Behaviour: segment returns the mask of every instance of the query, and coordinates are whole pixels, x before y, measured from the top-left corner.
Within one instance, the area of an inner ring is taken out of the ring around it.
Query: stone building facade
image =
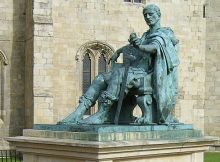
[[[153,3],[157,4],[161,9],[162,17],[162,26],[171,27],[180,41],[179,55],[181,62],[179,69],[179,91],[178,102],[174,113],[183,123],[193,123],[195,128],[203,130],[208,135],[213,135],[220,136],[220,104],[219,100],[220,92],[218,84],[220,75],[218,64],[220,61],[218,54],[220,48],[219,19],[220,12],[218,10],[220,3],[216,0],[145,0],[140,3],[134,0],[127,2],[123,0],[21,0],[2,0],[0,3],[0,20],[2,25],[0,27],[0,47],[2,64],[1,69],[1,83],[0,134],[0,138],[8,136],[20,135],[23,128],[31,128],[33,124],[45,123],[54,124],[72,111],[77,104],[79,96],[83,93],[83,83],[88,84],[87,82],[83,82],[88,71],[84,71],[83,62],[87,59],[90,65],[89,74],[91,80],[104,68],[108,69],[107,61],[112,53],[118,48],[127,43],[128,37],[131,32],[135,32],[140,36],[147,30],[147,26],[144,21],[142,14],[143,5]]]
[[[209,135],[216,136],[220,136],[220,54],[220,13],[219,9],[220,5],[220,1],[216,0],[205,3],[207,4],[206,5],[206,37],[205,35],[206,40],[206,44],[205,67],[206,65],[205,72],[205,101],[204,105],[205,113],[204,111],[205,117],[205,123],[204,128],[205,132]]]
[[[26,13],[25,15],[26,2],[23,0],[19,1],[11,0],[1,0],[0,5],[0,58],[1,62],[0,66],[0,75],[1,79],[0,84],[0,130],[0,145],[6,148],[7,144],[4,142],[3,137],[19,135],[24,127],[25,123],[25,94],[25,41],[25,23]]]

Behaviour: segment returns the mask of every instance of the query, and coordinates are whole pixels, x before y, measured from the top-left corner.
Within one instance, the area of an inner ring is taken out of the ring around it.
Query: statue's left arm
[[[145,44],[141,44],[141,39],[139,38],[138,37],[135,41],[135,46],[137,47],[142,51],[147,53],[156,54],[158,46],[157,48],[157,45],[155,43]]]
[[[141,50],[148,53],[152,53],[152,54],[157,52],[157,48],[155,44],[149,44],[147,45],[140,45],[138,46],[140,50]]]

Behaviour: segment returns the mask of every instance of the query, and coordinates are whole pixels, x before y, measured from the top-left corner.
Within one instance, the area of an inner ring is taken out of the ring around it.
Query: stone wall
[[[7,147],[5,143],[1,138],[7,136],[21,135],[22,130],[24,127],[24,81],[24,62],[25,30],[25,0],[14,1],[12,0],[1,0],[0,5],[0,49],[6,56],[8,61],[8,65],[3,67],[4,76],[1,75],[1,94],[0,98],[1,100],[0,135],[0,146]]]
[[[26,118],[25,127],[28,128],[32,128],[34,115],[33,108],[33,58],[34,60],[33,53],[34,39],[33,16],[33,1],[27,0],[26,1],[26,32],[25,39],[26,37],[25,48],[25,120]]]
[[[206,90],[205,103],[205,133],[208,135],[216,136],[220,136],[220,54],[220,13],[219,9],[220,5],[220,1],[216,0],[209,0],[206,4],[206,21],[207,19],[206,26],[206,79],[205,86]]]
[[[51,23],[43,23],[39,26],[35,26],[34,37],[34,105],[34,123],[55,123],[71,112],[77,104],[79,96],[82,94],[82,72],[81,70],[82,62],[77,62],[75,58],[78,49],[86,42],[96,40],[108,43],[115,49],[127,43],[129,33],[135,31],[140,36],[147,28],[142,15],[142,11],[143,5],[137,4],[126,3],[121,0],[113,0],[109,1],[103,0],[70,0],[66,1],[54,0],[36,0],[34,7],[34,15],[42,15]],[[160,6],[162,14],[162,26],[170,26],[175,32],[180,41],[180,50],[179,55],[181,62],[179,69],[179,97],[175,112],[176,116],[184,123],[193,123],[197,129],[204,129],[204,104],[205,90],[204,86],[205,82],[205,42],[206,22],[203,16],[203,0],[171,0],[167,1],[151,0],[147,0],[146,3],[155,3]],[[40,18],[39,21],[45,21]]]
[[[33,83],[33,106],[31,111],[33,111],[33,119],[34,123],[53,123],[54,113],[54,109],[53,105],[54,99],[54,90],[56,86],[53,81],[57,76],[56,68],[58,68],[54,66],[54,60],[53,60],[56,55],[53,51],[55,47],[53,42],[54,42],[53,32],[52,9],[52,0],[35,0],[33,3],[33,22],[34,30],[33,32],[34,36],[33,40],[34,42],[33,57],[33,74],[34,78]]]

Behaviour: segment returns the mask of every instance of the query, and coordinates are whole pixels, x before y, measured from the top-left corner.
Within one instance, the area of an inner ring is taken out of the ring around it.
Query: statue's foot
[[[59,125],[66,125],[77,124],[78,122],[79,121],[80,121],[85,113],[89,107],[89,106],[85,104],[82,102],[81,102],[76,109],[76,110],[69,115],[65,118],[57,123]]]
[[[58,122],[57,121],[57,125],[70,125],[77,124],[80,119],[76,121],[68,121],[62,120]]]
[[[166,119],[166,123],[173,124],[181,124],[177,118],[175,116],[171,115]]]
[[[68,125],[77,124],[79,120],[80,121],[82,119],[82,115],[78,113],[74,112],[72,113],[64,119],[58,122],[57,125]]]
[[[149,117],[144,117],[146,116],[138,118],[135,120],[135,123],[143,125],[153,124],[152,121],[150,121]]]
[[[180,123],[178,119],[172,115],[168,116],[169,117],[165,120],[163,120],[161,119],[158,124],[163,125],[167,125],[178,124],[182,124],[184,123]]]
[[[99,111],[89,117],[85,119],[78,121],[78,124],[103,124],[107,122],[108,120],[108,111]]]

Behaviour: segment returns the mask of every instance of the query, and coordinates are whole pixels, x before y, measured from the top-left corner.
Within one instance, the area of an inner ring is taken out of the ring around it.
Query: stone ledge
[[[199,162],[203,161],[203,156],[202,152],[207,151],[209,147],[217,139],[209,137],[196,138],[192,138],[181,140],[148,140],[126,141],[96,142],[98,141],[84,141],[68,139],[45,138],[33,137],[11,137],[6,139],[15,145],[18,150],[24,152],[24,162],[49,162],[46,160],[63,162],[76,161],[84,162],[88,160],[95,162],[108,160],[112,162],[118,162],[118,160],[133,162],[140,162],[144,159],[152,160],[156,162],[167,161],[173,161],[190,162]],[[46,159],[39,159],[38,160],[39,156]],[[196,157],[194,155],[200,153]]]
[[[27,129],[23,131],[23,135],[27,137],[36,137],[47,138],[66,139],[78,140],[89,141],[97,141],[101,142],[114,141],[120,141],[143,140],[170,140],[181,139],[194,138],[203,137],[201,130],[194,130],[191,125],[185,125],[167,126],[163,125],[157,126],[159,125],[147,126],[127,126],[129,125],[121,126],[110,125],[102,126],[98,125],[88,126],[89,125],[83,126],[70,126],[48,125],[35,125],[34,129]]]
[[[163,131],[182,130],[193,130],[193,126],[190,124],[181,124],[161,125],[136,125],[132,124],[128,125],[112,125],[108,124],[104,125],[88,125],[84,124],[78,125],[79,124],[67,125],[62,125],[42,124],[35,124],[33,127],[34,130],[43,130],[58,131],[77,132],[81,132],[100,133],[111,133],[118,132],[116,133],[123,132],[137,132],[156,131]]]

